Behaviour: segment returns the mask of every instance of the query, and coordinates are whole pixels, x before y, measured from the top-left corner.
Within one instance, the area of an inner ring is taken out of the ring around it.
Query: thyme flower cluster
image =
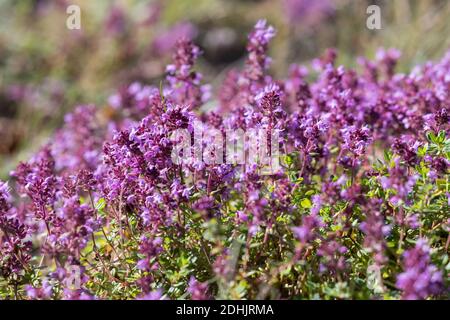
[[[159,87],[138,83],[121,88],[109,100],[109,114],[92,105],[79,106],[65,117],[65,123],[31,160],[19,164],[8,182],[0,182],[0,297],[34,299],[317,299],[440,299],[449,297],[450,162],[450,52],[438,62],[429,62],[404,75],[394,71],[400,52],[380,49],[374,61],[360,58],[361,69],[357,71],[337,64],[338,53],[331,49],[312,62],[312,67],[293,65],[285,79],[274,79],[270,74],[269,44],[276,30],[261,19],[248,37],[248,57],[242,70],[231,70],[217,89],[205,84],[195,65],[202,51],[187,37],[178,41],[163,84]],[[184,129],[194,134],[194,123],[199,121],[220,131],[262,129],[279,132],[282,153],[280,170],[269,175],[261,175],[257,164],[205,163],[199,160],[176,165],[170,156],[177,142],[170,137],[173,130]]]

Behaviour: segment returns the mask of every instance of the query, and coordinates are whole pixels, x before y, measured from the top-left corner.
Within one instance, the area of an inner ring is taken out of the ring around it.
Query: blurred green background
[[[394,47],[403,52],[399,71],[407,71],[414,65],[438,58],[450,47],[450,0],[392,0],[380,1],[350,0],[132,0],[0,0],[0,178],[4,178],[17,162],[26,158],[61,124],[64,114],[77,104],[90,103],[105,106],[109,95],[117,88],[133,81],[158,84],[164,76],[164,67],[170,61],[172,48],[176,39],[181,36],[191,36],[204,52],[197,67],[215,88],[230,68],[239,67],[244,61],[247,34],[258,19],[264,18],[277,28],[277,36],[271,45],[270,54],[273,59],[271,73],[277,77],[283,77],[292,63],[306,63],[323,53],[326,48],[333,47],[339,50],[338,63],[351,67],[357,67],[357,56],[373,58],[378,47]],[[81,7],[81,30],[66,29],[66,8],[73,3]],[[380,5],[382,30],[370,30],[366,27],[367,7],[372,4]]]

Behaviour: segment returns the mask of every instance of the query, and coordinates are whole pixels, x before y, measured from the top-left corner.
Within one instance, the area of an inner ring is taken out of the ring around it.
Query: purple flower
[[[63,128],[56,133],[51,147],[52,155],[55,160],[55,169],[58,171],[72,171],[86,169],[91,170],[95,170],[101,162],[100,156],[104,133],[98,124],[96,116],[96,107],[92,105],[77,106],[74,111],[66,115],[64,119],[65,123]]]
[[[437,295],[441,292],[443,284],[442,276],[442,272],[437,269],[437,267],[431,264],[430,253],[431,251],[425,239],[419,239],[416,243],[415,247],[406,251],[403,255],[403,264],[404,272],[398,275],[396,285],[402,292],[402,299],[412,300],[425,299],[433,295]]]
[[[330,273],[334,275],[344,271],[348,267],[348,263],[345,255],[348,251],[348,248],[341,244],[337,241],[333,239],[328,239],[322,243],[317,251],[317,255],[319,256],[321,261],[320,265],[320,269],[321,273]]]
[[[373,255],[376,264],[382,265],[388,261],[385,255],[386,245],[385,237],[389,234],[391,227],[385,223],[384,215],[380,211],[381,201],[372,200],[368,205],[366,209],[367,217],[365,221],[360,224],[360,229],[365,233],[364,245]]]
[[[157,35],[153,40],[152,46],[152,50],[158,55],[163,55],[171,51],[175,46],[178,39],[186,38],[189,39],[195,38],[196,32],[195,26],[190,23],[184,22],[180,22],[166,30],[164,30]]]
[[[286,114],[282,108],[282,103],[281,99],[282,93],[279,87],[275,84],[272,84],[265,87],[263,91],[258,94],[255,99],[258,101],[264,115],[267,120],[268,124],[268,129],[270,133],[273,128],[283,128],[283,120],[286,116]]]
[[[342,129],[344,141],[343,147],[352,153],[356,157],[361,157],[365,152],[366,148],[372,140],[369,129],[366,127],[357,128],[353,126]]]
[[[298,227],[293,227],[292,229],[296,238],[298,238],[302,244],[305,244],[312,241],[318,236],[317,229],[323,226],[323,223],[320,216],[314,215],[308,215],[303,217],[302,221],[302,225]]]
[[[394,193],[390,198],[390,200],[393,204],[398,205],[408,202],[408,196],[412,190],[415,184],[418,177],[415,175],[410,176],[407,171],[406,167],[400,165],[398,159],[397,159],[394,167],[389,168],[388,172],[389,176],[385,176],[379,177],[380,182],[382,187],[386,190],[391,189]]]
[[[162,296],[163,298],[162,290],[158,289],[159,290],[152,291],[146,294],[142,295],[137,298],[137,300],[163,300]]]
[[[37,288],[36,288],[30,285],[27,285],[25,289],[27,296],[32,299],[37,300],[46,300],[51,298],[53,291],[53,289],[51,285],[48,281],[43,281],[42,286],[43,287]]]
[[[187,290],[190,295],[192,300],[209,300],[208,287],[207,283],[202,283],[200,282],[192,276],[189,281]]]
[[[334,6],[333,1],[329,0],[284,0],[283,2],[286,15],[289,23],[303,26],[308,27],[319,25],[323,20],[333,13],[335,9]]]
[[[405,138],[401,139],[396,138],[394,141],[392,148],[395,152],[401,156],[403,161],[405,161],[409,166],[413,166],[417,164],[418,160],[417,153],[417,149],[421,143],[417,142],[411,141]]]
[[[173,64],[167,66],[166,70],[167,76],[166,78],[171,90],[169,98],[173,103],[187,106],[191,110],[197,109],[208,97],[208,87],[200,85],[201,79],[201,74],[193,70],[193,65],[201,53],[200,49],[191,41],[185,38],[181,38],[176,44],[176,49],[173,58]]]
[[[146,271],[151,270],[153,266],[151,260],[159,255],[163,250],[162,243],[162,239],[158,237],[154,238],[150,238],[146,236],[142,236],[140,240],[139,252],[146,257],[139,261],[138,264],[139,269]]]
[[[28,163],[20,163],[16,170],[11,175],[16,178],[19,186],[19,192],[24,195],[26,195],[30,198],[32,202],[31,204],[33,212],[36,218],[45,221],[48,225],[55,218],[53,209],[56,198],[58,180],[54,174],[55,168],[55,162],[53,157],[51,154],[50,146],[46,146]]]
[[[275,35],[275,29],[271,26],[267,26],[266,20],[259,20],[256,24],[251,34],[249,35],[247,48],[248,52],[248,58],[246,64],[245,75],[248,80],[253,81],[262,81],[265,71],[269,66],[271,59],[267,57],[266,53],[268,49],[268,45],[270,41]]]
[[[0,260],[0,275],[6,278],[13,275],[17,275],[26,268],[31,258],[30,254],[31,248],[31,242],[25,239],[29,236],[30,231],[27,225],[20,221],[16,214],[16,210],[11,204],[11,198],[8,184],[0,181],[0,254],[2,258]]]
[[[125,32],[127,22],[127,18],[125,14],[124,10],[117,6],[112,6],[109,11],[105,21],[105,27],[108,33],[115,34],[121,34]]]
[[[214,216],[217,211],[218,207],[215,203],[215,201],[214,197],[208,196],[205,195],[194,203],[193,205],[193,209],[194,209],[198,212],[202,213],[205,217],[209,219],[214,217]]]

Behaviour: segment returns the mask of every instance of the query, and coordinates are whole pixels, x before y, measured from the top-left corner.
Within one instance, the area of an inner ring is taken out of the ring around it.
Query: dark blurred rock
[[[206,26],[201,28],[202,32],[199,38],[199,42],[204,52],[204,58],[213,65],[228,64],[238,60],[246,54],[246,37],[243,37],[237,30],[230,27],[208,27]]]
[[[11,99],[6,95],[5,95],[0,92],[0,117],[10,118],[14,118],[16,116],[17,110],[17,105],[15,101]]]
[[[23,132],[22,127],[17,124],[15,120],[7,118],[0,118],[0,155],[5,155],[14,153],[18,149],[19,145],[22,140],[23,136]]]

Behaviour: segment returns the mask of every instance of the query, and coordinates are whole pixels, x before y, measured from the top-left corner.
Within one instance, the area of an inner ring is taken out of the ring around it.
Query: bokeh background
[[[93,103],[108,110],[108,98],[115,90],[134,81],[158,85],[163,78],[165,66],[170,60],[175,38],[185,36],[192,37],[204,52],[198,67],[212,85],[219,83],[230,68],[239,67],[244,61],[247,34],[258,19],[264,18],[277,28],[277,36],[271,45],[270,54],[273,59],[270,72],[277,76],[285,74],[292,63],[308,63],[331,46],[339,50],[338,64],[358,68],[357,57],[362,56],[373,58],[379,47],[400,49],[402,55],[398,71],[407,70],[413,65],[439,58],[450,46],[450,0],[391,0],[379,1],[357,0],[119,0],[0,0],[0,178],[4,178],[15,165],[37,149],[61,123],[65,113],[78,104]],[[82,30],[67,30],[66,25],[66,8],[73,3],[81,7]],[[367,7],[373,3],[381,7],[382,30],[370,30],[366,27]]]

